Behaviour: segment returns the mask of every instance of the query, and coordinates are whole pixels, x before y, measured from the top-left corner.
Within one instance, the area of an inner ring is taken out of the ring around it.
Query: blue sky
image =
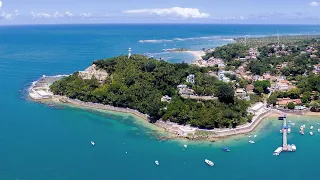
[[[0,24],[33,24],[78,23],[208,23],[231,24],[237,23],[242,24],[320,24],[320,1],[296,0],[214,0],[0,0]]]

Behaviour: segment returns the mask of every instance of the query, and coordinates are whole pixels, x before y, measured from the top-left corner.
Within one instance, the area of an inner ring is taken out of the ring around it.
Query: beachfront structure
[[[195,75],[193,74],[191,74],[187,76],[187,80],[185,80],[189,83],[194,84],[195,82]]]
[[[107,77],[108,77],[108,73],[106,71],[99,69],[98,70],[95,64],[93,64],[83,71],[79,71],[79,76],[83,79],[92,79],[94,77],[102,84]]]
[[[29,94],[31,98],[35,100],[46,99],[52,98],[53,94],[48,90],[50,89],[47,89],[39,87],[40,88],[31,88]]]
[[[259,102],[255,104],[249,108],[248,107],[248,112],[254,114],[258,114],[263,111],[264,111],[265,105],[261,102]]]

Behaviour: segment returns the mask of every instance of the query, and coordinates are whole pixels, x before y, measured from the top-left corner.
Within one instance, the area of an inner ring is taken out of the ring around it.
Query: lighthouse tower
[[[128,51],[128,60],[131,56],[131,48],[129,48]]]

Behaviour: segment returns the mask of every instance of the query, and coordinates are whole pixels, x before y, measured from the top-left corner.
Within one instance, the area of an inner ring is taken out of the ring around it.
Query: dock
[[[288,128],[289,129],[287,125],[287,121],[286,114],[285,114],[281,117],[279,117],[279,120],[283,120],[282,133],[282,147],[278,147],[274,152],[274,155],[278,155],[282,152],[292,152],[296,151],[296,146],[293,144],[288,144],[287,136],[288,132]]]

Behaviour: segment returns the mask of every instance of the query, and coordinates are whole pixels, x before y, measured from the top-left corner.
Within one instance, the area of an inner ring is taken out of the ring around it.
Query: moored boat
[[[92,140],[91,143],[94,147],[95,143],[94,140],[93,142]]]
[[[230,149],[227,147],[223,147],[222,150],[226,152],[230,152]]]
[[[205,163],[209,165],[209,166],[213,166],[215,164],[213,162],[207,159],[205,159]]]
[[[249,140],[250,145],[251,144],[252,144],[256,143],[252,140]]]
[[[313,132],[310,132],[311,137],[313,134]]]
[[[157,159],[155,162],[156,165],[159,165],[159,161]]]
[[[282,147],[278,147],[274,152],[273,155],[277,156],[281,154],[280,153],[282,152]]]

